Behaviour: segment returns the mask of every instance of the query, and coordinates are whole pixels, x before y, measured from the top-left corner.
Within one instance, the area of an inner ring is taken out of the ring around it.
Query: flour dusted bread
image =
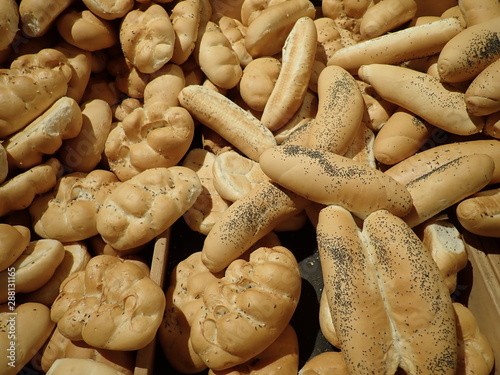
[[[50,318],[50,310],[47,306],[37,303],[30,302],[18,305],[12,312],[16,315],[14,321],[10,312],[0,312],[0,348],[3,354],[0,358],[0,372],[5,375],[17,375],[30,360],[38,352],[49,337],[55,325]],[[13,330],[16,336],[13,341],[9,335]],[[13,342],[15,348],[10,348]]]
[[[362,218],[377,209],[387,209],[398,216],[402,216],[408,213],[411,207],[412,199],[406,188],[384,173],[365,164],[330,152],[297,145],[282,145],[265,150],[259,161],[262,170],[275,182],[292,191],[318,203],[327,204],[338,204],[343,206]]]
[[[51,308],[51,320],[57,323],[57,327],[64,336],[72,340],[83,340],[88,344],[97,348],[116,350],[137,350],[146,346],[154,337],[161,322],[165,305],[165,299],[162,289],[149,276],[147,267],[141,266],[133,260],[125,260],[109,255],[100,255],[92,258],[88,263],[85,270],[77,272],[66,279],[61,286],[61,291]]]
[[[287,327],[297,305],[301,287],[301,280],[297,262],[293,254],[287,249],[281,246],[271,248],[259,248],[251,253],[249,261],[241,259],[233,261],[225,271],[224,277],[207,285],[203,293],[204,306],[196,314],[191,330],[191,342],[194,350],[211,369],[223,370],[247,361],[260,353],[277,339]]]
[[[317,227],[317,236],[326,294],[331,310],[333,322],[348,371],[356,374],[371,373],[375,367],[386,373],[395,373],[399,367],[409,374],[428,373],[455,374],[457,367],[457,338],[454,311],[448,289],[435,262],[413,230],[400,218],[385,210],[376,211],[366,217],[360,229],[349,211],[339,206],[332,205],[321,210]]]
[[[118,250],[124,250],[144,244],[150,241],[169,227],[192,206],[202,190],[201,182],[196,172],[188,168],[180,166],[175,166],[168,168],[150,168],[122,183],[109,194],[104,201],[101,208],[97,214],[96,221],[97,230],[106,242]]]

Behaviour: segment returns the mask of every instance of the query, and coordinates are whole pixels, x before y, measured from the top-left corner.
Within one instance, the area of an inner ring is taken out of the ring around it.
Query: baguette
[[[474,78],[485,68],[500,57],[499,37],[500,33],[500,15],[487,21],[468,27],[449,40],[440,52],[437,63],[437,67],[440,79],[444,82],[451,83],[465,82]]]
[[[405,186],[412,196],[413,206],[409,213],[402,218],[410,227],[414,227],[444,210],[477,192],[484,188],[490,182],[495,166],[491,157],[485,154],[473,154],[471,155],[464,155],[436,168],[428,173],[409,182]]]
[[[281,68],[274,86],[266,103],[261,117],[261,121],[266,127],[272,131],[276,131],[287,123],[299,108],[305,97],[311,76],[315,59],[317,44],[317,33],[315,24],[312,18],[306,17],[302,17],[296,21],[283,46]]]
[[[495,168],[489,184],[495,184],[500,182],[500,141],[496,139],[485,139],[481,140],[462,141],[453,143],[439,145],[420,152],[392,166],[384,172],[399,182],[405,185],[411,181],[428,174],[435,169],[463,155],[480,154],[485,154],[490,156],[493,160],[495,164]]]
[[[327,151],[317,150],[305,146],[283,145],[266,150],[260,158],[260,165],[265,174],[278,184],[317,203],[341,205],[361,218],[376,210],[384,208],[399,216],[403,216],[408,213],[412,205],[412,199],[406,188],[384,173],[365,164]]]
[[[186,87],[179,93],[179,99],[180,105],[187,109],[196,119],[219,134],[237,148],[244,154],[251,159],[257,161],[261,153],[268,148],[276,145],[276,141],[271,131],[262,124],[257,118],[223,95],[219,93],[199,85],[191,85]]]
[[[433,125],[450,133],[460,135],[469,135],[479,133],[484,125],[484,118],[472,116],[467,112],[464,97],[464,93],[450,90],[437,79],[428,74],[415,71],[407,68],[385,64],[371,64],[362,66],[358,72],[361,79],[372,85],[381,97],[406,109]]]
[[[222,270],[251,247],[256,242],[270,232],[279,224],[300,213],[307,204],[307,200],[272,183],[266,182],[259,185],[231,205],[214,225],[212,229],[205,239],[202,250],[202,261],[211,272],[217,272]]]
[[[310,128],[307,146],[312,148],[324,150],[341,155],[345,153],[354,140],[362,121],[365,107],[365,103],[360,89],[353,76],[344,69],[340,67],[331,65],[324,68],[321,72],[318,79],[318,110]]]
[[[373,64],[394,64],[401,63],[406,61],[433,55],[439,52],[449,40],[463,30],[463,27],[456,18],[447,18],[416,26],[410,27],[379,36],[379,37],[362,41],[356,44],[342,48],[335,52],[328,62],[328,65],[337,65],[342,67],[354,74],[362,65]]]
[[[409,374],[455,374],[457,366],[457,339],[454,312],[450,295],[437,266],[423,244],[409,226],[401,219],[385,210],[375,211],[364,220],[362,230],[358,227],[352,215],[342,207],[333,205],[321,210],[317,228],[318,246],[328,302],[331,307],[333,323],[339,338],[341,350],[349,373],[372,374],[375,368],[381,373],[394,374],[399,367]]]
[[[456,212],[457,218],[463,228],[472,233],[481,236],[500,238],[500,188],[494,188],[487,190],[481,191],[474,194],[459,203],[456,208]]]

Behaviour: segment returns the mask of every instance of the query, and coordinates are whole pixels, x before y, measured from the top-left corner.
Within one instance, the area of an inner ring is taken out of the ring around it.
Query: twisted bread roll
[[[207,285],[203,293],[204,306],[196,313],[191,330],[191,342],[194,350],[209,368],[216,370],[223,370],[250,360],[272,344],[286,329],[297,305],[301,287],[301,280],[297,262],[293,254],[287,249],[281,246],[270,248],[259,248],[251,253],[248,262],[242,259],[233,261],[226,270],[223,278],[214,281]]]
[[[318,246],[328,302],[331,308],[333,322],[348,371],[357,374],[373,373],[375,367],[382,373],[395,373],[399,366],[408,374],[430,373],[435,374],[455,374],[457,366],[457,338],[454,312],[451,298],[437,265],[418,237],[403,220],[385,210],[376,211],[366,217],[361,230],[349,212],[342,207],[332,205],[321,210],[317,227]]]
[[[98,212],[107,196],[119,185],[119,181],[113,173],[109,171],[96,169],[89,173],[79,172],[70,173],[61,177],[52,191],[36,197],[29,208],[34,230],[40,237],[56,239],[62,242],[78,241],[87,239],[98,234],[96,221]]]
[[[146,346],[154,337],[161,322],[165,305],[165,297],[160,286],[149,277],[147,267],[141,266],[131,260],[124,260],[112,255],[100,255],[92,258],[83,271],[76,272],[65,280],[61,286],[60,293],[51,308],[51,320],[57,323],[57,327],[64,336],[72,340],[83,340],[88,344],[97,348],[116,350],[137,350]]]
[[[125,181],[150,168],[167,168],[176,165],[186,153],[194,137],[194,122],[187,110],[181,107],[167,107],[152,105],[135,109],[111,130],[106,140],[104,151],[110,168],[121,181]]]
[[[58,50],[47,48],[41,50],[35,54],[22,55],[12,62],[7,74],[1,74],[0,87],[0,138],[6,137],[21,129],[40,115],[58,99],[66,94],[69,82],[72,75],[72,70],[65,55]]]
[[[363,163],[326,151],[302,146],[282,145],[265,150],[260,159],[260,165],[263,171],[275,182],[292,191],[318,203],[342,205],[358,216],[365,217],[370,213],[379,209],[387,209],[396,215],[403,216],[411,209],[412,199],[407,189],[393,179],[382,172]]]
[[[126,250],[147,243],[168,228],[190,208],[201,193],[202,187],[198,175],[192,170],[181,165],[168,168],[150,168],[122,183],[109,194],[104,201],[101,208],[97,214],[96,221],[97,229],[105,241],[117,250]]]

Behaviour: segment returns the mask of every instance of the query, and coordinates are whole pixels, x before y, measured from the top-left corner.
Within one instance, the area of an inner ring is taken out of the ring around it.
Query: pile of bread
[[[239,374],[410,374],[490,374],[494,365],[494,351],[468,307],[452,299],[459,271],[468,264],[467,247],[461,232],[500,238],[500,3],[496,0],[327,0],[315,3],[307,0],[53,0],[4,0],[0,5],[0,350],[0,374],[16,374],[28,365],[45,374],[134,374],[136,352],[157,339],[168,363],[180,373]],[[300,299],[302,280],[295,254],[281,244],[279,232],[299,230],[307,224],[314,227],[324,283],[317,320],[332,349],[299,363],[300,339],[290,323]],[[152,280],[150,250],[157,238],[179,220],[204,237],[204,245],[176,265],[164,286]]]

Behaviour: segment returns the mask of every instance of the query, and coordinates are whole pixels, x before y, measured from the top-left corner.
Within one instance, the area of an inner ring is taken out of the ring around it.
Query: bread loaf
[[[201,183],[196,173],[189,168],[178,166],[167,168],[150,168],[122,183],[109,194],[104,201],[96,217],[97,231],[107,243],[117,250],[126,250],[149,242],[172,225],[178,219],[192,206],[202,190]]]
[[[281,145],[269,149],[263,153],[260,159],[260,165],[263,171],[276,183],[314,202],[325,204],[338,204],[343,206],[360,217],[365,217],[371,212],[384,208],[399,216],[403,216],[410,211],[412,199],[406,188],[384,173],[365,164],[324,150],[318,150],[308,147],[289,145]]]
[[[289,250],[281,246],[270,248],[260,248],[252,252],[248,262],[242,259],[233,261],[225,271],[224,277],[208,284],[203,293],[204,307],[196,312],[191,330],[191,342],[194,350],[208,367],[214,370],[223,370],[244,363],[257,355],[272,344],[283,332],[288,325],[297,305],[301,287],[301,280],[296,259]]]
[[[418,237],[402,219],[385,210],[378,210],[367,216],[361,230],[349,212],[342,207],[332,205],[321,210],[317,228],[318,245],[325,288],[332,314],[333,323],[339,339],[341,350],[349,372],[359,374],[372,373],[375,367],[386,373],[395,373],[399,367],[409,374],[428,373],[455,374],[457,367],[457,338],[454,313],[451,298],[437,265]]]
[[[55,322],[62,335],[72,340],[82,340],[93,347],[102,349],[131,351],[143,348],[152,341],[161,322],[165,305],[165,297],[160,286],[149,277],[147,267],[141,266],[131,260],[125,260],[109,255],[99,255],[92,258],[87,264],[85,270],[74,273],[66,279],[61,286],[59,295],[51,307],[51,319]]]

